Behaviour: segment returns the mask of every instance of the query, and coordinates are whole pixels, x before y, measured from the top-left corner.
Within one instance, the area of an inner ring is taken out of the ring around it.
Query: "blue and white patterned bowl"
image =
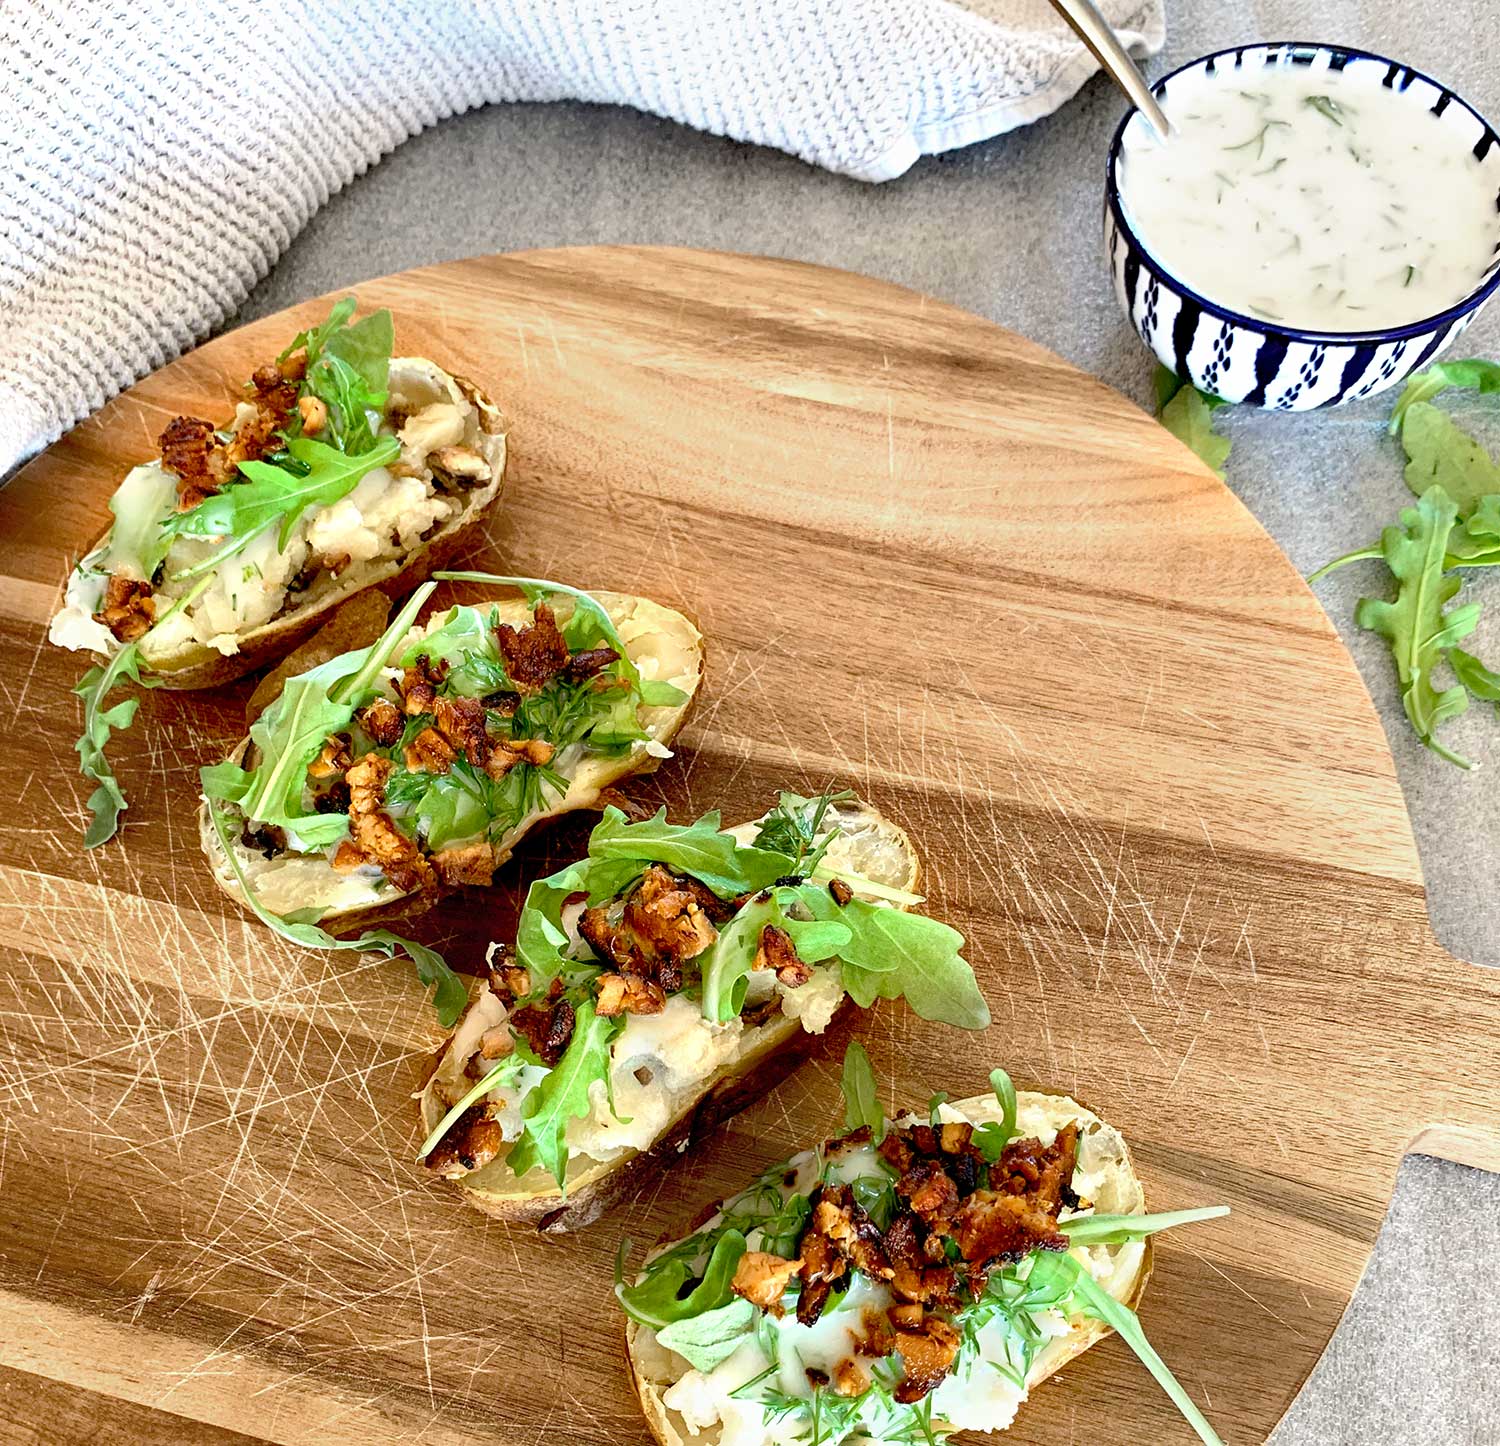
[[[1106,247],[1118,299],[1140,337],[1164,365],[1199,388],[1233,402],[1280,410],[1308,410],[1368,397],[1395,385],[1433,359],[1468,327],[1500,284],[1500,199],[1497,203],[1497,252],[1479,285],[1458,303],[1429,318],[1398,327],[1364,332],[1321,332],[1291,328],[1235,312],[1208,300],[1168,273],[1150,256],[1132,229],[1119,195],[1117,169],[1127,128],[1146,124],[1137,110],[1130,111],[1117,129],[1109,152],[1104,226]],[[1175,78],[1193,73],[1292,65],[1349,72],[1368,69],[1371,83],[1417,93],[1493,173],[1500,197],[1500,136],[1478,112],[1444,86],[1409,67],[1365,51],[1334,45],[1283,42],[1231,48],[1191,62],[1154,84],[1157,98],[1167,98]]]

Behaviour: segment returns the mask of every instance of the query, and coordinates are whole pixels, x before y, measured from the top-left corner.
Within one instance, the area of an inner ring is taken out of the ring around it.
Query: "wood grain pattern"
[[[1029,342],[896,287],[803,265],[667,250],[593,249],[478,259],[366,284],[360,300],[393,307],[401,342],[485,383],[514,419],[510,502],[474,563],[652,595],[697,617],[710,643],[708,685],[675,761],[641,791],[683,815],[712,805],[749,817],[776,787],[851,783],[905,823],[925,852],[932,910],[964,930],[996,1019],[980,1041],[884,1006],[858,1025],[897,1102],[974,1092],[1002,1060],[1022,1083],[1072,1090],[1128,1133],[1157,1208],[1227,1201],[1235,1215],[1163,1243],[1143,1318],[1163,1354],[1231,1441],[1262,1438],[1314,1364],[1363,1269],[1403,1151],[1412,1144],[1484,1165],[1500,1163],[1492,1057],[1500,976],[1454,963],[1431,941],[1412,838],[1380,727],[1348,656],[1284,558],[1228,492],[1136,407]],[[40,1379],[59,1441],[194,1422],[280,1442],[379,1440],[628,1443],[642,1440],[608,1287],[615,1242],[682,1228],[702,1201],[832,1126],[841,1034],[775,1094],[600,1225],[561,1243],[480,1218],[414,1166],[413,1090],[436,1040],[401,965],[291,951],[233,910],[211,885],[192,834],[195,769],[232,743],[249,683],[215,696],[151,694],[117,758],[133,802],[122,841],[84,854],[71,685],[80,664],[41,643],[70,554],[97,532],[113,485],[177,410],[201,411],[326,304],[318,301],[221,338],[142,382],[33,463],[0,496],[0,681],[13,723],[0,782],[0,1367]],[[1041,1389],[1016,1429],[1022,1441],[1183,1439],[1184,1428],[1125,1349],[1110,1341]],[[419,928],[468,968],[511,926],[523,881],[577,852],[587,823],[574,820],[533,841],[491,891],[433,913]]]

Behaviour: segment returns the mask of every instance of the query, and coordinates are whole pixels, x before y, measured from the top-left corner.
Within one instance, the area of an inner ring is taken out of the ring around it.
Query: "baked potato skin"
[[[716,1446],[720,1432],[714,1427],[688,1438],[676,1429],[663,1402],[665,1384],[648,1379],[638,1365],[635,1346],[640,1326],[626,1318],[624,1334],[624,1350],[626,1367],[653,1440],[660,1446]],[[1073,1325],[1063,1346],[1050,1353],[1046,1366],[1027,1379],[1028,1399],[1037,1386],[1110,1334],[1112,1328],[1091,1317]],[[1153,1269],[1153,1240],[1148,1237],[1143,1243],[1143,1252],[1133,1287],[1124,1303],[1132,1310],[1138,1309]],[[990,1097],[978,1096],[952,1103],[955,1108],[966,1115],[977,1107],[989,1108]],[[1126,1146],[1123,1167],[1135,1178],[1134,1166]]]
[[[728,1120],[773,1090],[808,1059],[821,1042],[821,1036],[804,1031],[796,1020],[780,1020],[783,1030],[764,1029],[752,1049],[716,1078],[646,1151],[634,1152],[589,1174],[561,1200],[555,1190],[522,1192],[504,1193],[458,1186],[468,1204],[497,1219],[533,1225],[544,1234],[566,1234],[589,1225],[608,1209],[633,1195]],[[833,1017],[836,1023],[854,1006],[846,996]]]
[[[276,661],[316,633],[343,604],[358,593],[377,587],[393,600],[408,593],[484,537],[490,510],[504,494],[508,456],[505,418],[493,401],[467,378],[456,378],[425,358],[405,357],[391,360],[396,373],[446,389],[453,398],[460,397],[473,408],[474,434],[471,441],[490,468],[490,481],[472,491],[462,511],[407,554],[350,567],[336,585],[314,602],[291,610],[239,635],[237,652],[227,655],[197,640],[170,653],[149,655],[148,661],[153,675],[161,687],[180,692],[222,686]],[[111,534],[106,528],[83,554],[86,558],[101,549]]]
[[[655,732],[656,740],[666,745],[673,740],[687,718],[701,690],[703,671],[703,640],[694,622],[685,615],[644,598],[601,592],[594,595],[607,606],[640,611],[659,621],[668,640],[692,659],[687,701],[673,708]],[[662,760],[654,755],[632,752],[617,758],[596,758],[587,761],[588,779],[577,778],[567,797],[533,819],[497,861],[502,865],[524,834],[554,815],[594,807],[605,789],[627,777],[646,776],[656,771]],[[335,930],[370,926],[414,917],[458,890],[441,887],[419,894],[399,894],[389,891],[353,907],[327,907],[321,920],[323,927]],[[246,902],[227,859],[207,801],[198,808],[200,844],[211,866],[215,883],[231,898],[242,905]],[[229,760],[243,766],[253,744],[247,736],[230,753]],[[299,899],[298,907],[319,905],[320,899]],[[334,885],[340,876],[327,868],[327,883]]]

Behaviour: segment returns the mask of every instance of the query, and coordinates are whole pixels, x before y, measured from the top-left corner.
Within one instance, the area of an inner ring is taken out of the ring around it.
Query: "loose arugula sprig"
[[[120,813],[129,805],[104,753],[113,733],[127,729],[133,721],[140,701],[131,697],[105,709],[104,703],[109,694],[125,680],[147,688],[158,686],[158,680],[141,671],[148,667],[141,655],[141,646],[151,632],[191,604],[208,585],[206,581],[180,599],[138,641],[123,645],[105,665],[96,665],[87,670],[72,690],[83,699],[83,732],[75,745],[82,774],[97,785],[86,804],[91,816],[85,834],[85,847],[92,849],[106,842],[118,831]]]
[[[323,911],[305,910],[285,917],[275,914],[261,902],[236,854],[225,810],[209,799],[209,813],[225,857],[248,906],[259,920],[285,939],[309,949],[372,952],[388,958],[404,951],[413,962],[420,982],[433,990],[431,1000],[442,1028],[451,1028],[458,1020],[467,1004],[468,990],[463,980],[455,974],[436,950],[384,928],[367,930],[355,939],[340,940],[317,926]]]
[[[1220,477],[1224,476],[1224,467],[1231,449],[1231,442],[1214,429],[1213,413],[1228,404],[1224,399],[1184,383],[1165,366],[1158,365],[1155,376],[1158,418],[1164,427],[1186,445]]]
[[[1386,528],[1379,543],[1347,553],[1310,574],[1313,583],[1342,567],[1359,561],[1384,560],[1396,587],[1392,600],[1361,598],[1355,612],[1355,622],[1387,639],[1398,672],[1404,709],[1419,741],[1441,757],[1467,770],[1471,762],[1435,738],[1437,727],[1466,711],[1471,697],[1486,702],[1496,701],[1494,684],[1500,680],[1480,659],[1456,646],[1478,623],[1480,606],[1472,603],[1445,610],[1461,588],[1460,568],[1500,564],[1500,469],[1482,444],[1431,403],[1433,398],[1450,387],[1486,393],[1500,392],[1500,365],[1479,358],[1438,364],[1410,378],[1392,413],[1389,432],[1399,437],[1407,457],[1405,480],[1419,502],[1401,512],[1400,525]],[[1447,687],[1434,681],[1446,663],[1456,681]]]

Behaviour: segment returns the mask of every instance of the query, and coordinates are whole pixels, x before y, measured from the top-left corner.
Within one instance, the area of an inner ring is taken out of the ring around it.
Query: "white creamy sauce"
[[[1120,193],[1129,221],[1146,250],[1176,279],[1213,302],[1245,315],[1307,330],[1361,332],[1419,321],[1458,303],[1482,281],[1498,236],[1495,169],[1476,159],[1463,135],[1429,111],[1424,97],[1379,84],[1382,70],[1365,66],[1342,72],[1304,66],[1279,65],[1183,74],[1169,82],[1165,109],[1174,134],[1160,145],[1138,118],[1126,131],[1119,169]]]

